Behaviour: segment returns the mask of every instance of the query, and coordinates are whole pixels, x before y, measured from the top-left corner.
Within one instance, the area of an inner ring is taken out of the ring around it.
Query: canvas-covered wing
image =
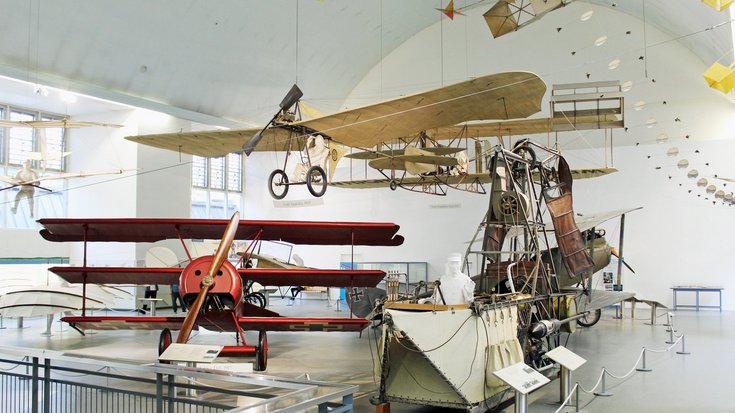
[[[125,267],[52,267],[48,270],[71,284],[77,283],[108,284],[129,284],[144,285],[151,284],[170,285],[178,282],[183,268],[147,268]]]
[[[263,285],[274,286],[288,286],[292,285],[334,287],[375,287],[385,276],[385,272],[378,270],[340,270],[303,268],[297,269],[251,268],[249,269],[237,269],[242,278],[255,281]],[[123,267],[53,267],[49,270],[71,284],[84,282],[98,284],[131,284],[142,285],[153,284],[170,285],[178,282],[183,268],[145,268]]]
[[[368,325],[369,321],[361,318],[302,318],[280,317],[239,317],[238,322],[243,330],[254,331],[283,331],[302,332],[325,331],[360,331]],[[97,330],[159,330],[166,328],[173,330],[179,330],[185,317],[157,316],[68,316],[61,319],[61,320],[80,330],[92,329]],[[223,332],[236,332],[237,330],[231,315],[225,315],[221,323],[216,320],[208,320],[198,317],[196,325],[207,330]]]
[[[438,184],[455,185],[479,183],[491,183],[491,177],[488,173],[483,174],[471,173],[471,174],[445,176],[447,175],[435,176],[436,175],[404,177],[396,181],[401,185],[408,186],[428,184]],[[382,188],[389,187],[391,179],[379,179],[356,180],[329,182],[329,186],[356,189]]]
[[[46,218],[37,221],[45,228],[39,232],[45,240],[59,242],[69,241],[110,242],[154,242],[166,239],[219,239],[230,221],[214,219],[168,219],[146,218],[88,219],[66,218]],[[392,223],[283,221],[259,221],[241,220],[234,239],[243,240],[253,239],[258,233],[260,240],[277,240],[297,244],[324,245],[352,245],[393,246],[402,245],[404,238],[396,233],[400,227]]]
[[[113,127],[120,128],[124,125],[86,121],[75,121],[67,119],[62,119],[58,120],[47,120],[25,121],[4,120],[0,120],[0,127],[20,127],[43,128],[76,128],[92,126]]]
[[[348,154],[343,157],[347,158],[365,160],[369,160],[404,155],[406,151],[403,149],[394,149],[396,150],[372,151],[364,151]],[[450,155],[467,150],[465,148],[451,147],[422,147],[420,149],[433,155]]]
[[[588,300],[588,297],[584,295],[578,295],[579,299],[577,301],[577,312],[580,313],[586,311],[593,311],[604,308],[616,304],[634,297],[636,293],[632,292],[625,292],[598,290],[591,290],[591,300]]]
[[[620,216],[643,208],[644,207],[634,207],[636,208],[631,208],[616,210],[595,214],[591,214],[575,217],[575,221],[578,228],[582,232],[595,227],[609,220]]]
[[[321,133],[346,146],[366,148],[425,130],[475,120],[524,118],[540,111],[541,100],[546,90],[546,84],[535,74],[527,72],[506,72],[481,77],[420,93],[308,120],[293,123],[287,127],[274,127],[267,129],[255,150],[260,151],[284,151],[291,140],[291,129],[304,128]],[[159,148],[208,157],[217,157],[232,152],[240,152],[244,143],[260,130],[259,128],[246,129],[171,133],[125,137],[131,141]],[[291,146],[291,150],[300,150]]]
[[[409,96],[399,98],[303,122],[304,126],[326,134],[338,142],[348,146],[365,148],[432,128],[451,125],[472,120],[505,119],[525,118],[540,111],[541,100],[546,90],[546,85],[538,76],[529,72],[506,72],[481,77]]]
[[[554,125],[567,124],[566,130],[601,129],[609,122],[617,119],[611,110],[608,115],[604,109],[600,113],[584,114],[577,112],[573,118],[567,119],[538,118],[530,119],[522,119],[499,122],[466,123],[462,125],[448,126],[427,130],[427,134],[434,140],[451,140],[459,136],[476,137],[502,137],[550,133],[556,130]],[[594,126],[600,124],[599,128]]]
[[[84,171],[62,173],[51,175],[42,176],[36,179],[24,181],[19,181],[17,185],[26,185],[35,184],[39,183],[43,181],[64,179],[77,178],[82,178],[86,177],[103,175],[116,174],[121,174],[127,171],[122,169],[110,169],[106,170]]]
[[[263,285],[272,286],[290,286],[294,285],[305,286],[348,287],[375,287],[385,276],[385,272],[380,270],[364,270],[314,269],[308,268],[294,269],[258,268],[237,270],[244,279],[255,281]]]
[[[380,158],[369,161],[369,166],[375,169],[384,170],[411,170],[411,164],[415,164],[417,163],[430,166],[432,171],[437,166],[457,166],[458,162],[457,158],[445,156],[423,155],[400,155],[402,156]]]

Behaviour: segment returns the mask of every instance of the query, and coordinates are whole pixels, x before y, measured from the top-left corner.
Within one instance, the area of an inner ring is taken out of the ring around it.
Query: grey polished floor
[[[667,352],[653,352],[667,349],[669,336],[664,326],[665,316],[659,317],[657,326],[647,325],[649,311],[640,308],[636,318],[615,319],[612,311],[605,312],[601,321],[591,329],[580,329],[570,337],[567,347],[588,361],[574,373],[572,380],[579,381],[583,388],[591,389],[597,381],[603,366],[613,375],[623,376],[635,366],[643,347],[647,348],[646,362],[651,372],[637,372],[622,380],[607,377],[607,391],[615,394],[611,397],[597,397],[583,392],[580,397],[580,408],[588,412],[735,412],[735,393],[732,389],[731,378],[735,369],[735,313],[710,311],[677,311],[674,318],[678,334],[685,334],[687,355],[675,354],[681,347],[680,343]],[[355,384],[361,387],[356,397],[356,412],[374,411],[368,400],[378,386],[372,375],[373,368],[374,332],[365,330],[361,337],[354,333],[269,333],[269,361],[267,374],[288,377],[308,375],[312,379]],[[134,331],[101,331],[84,337],[58,322],[54,322],[51,338],[40,335],[46,328],[46,318],[25,319],[23,330],[18,328],[15,320],[4,319],[4,329],[0,330],[0,346],[15,346],[52,349],[85,356],[138,360],[144,362],[155,362],[158,332]],[[294,305],[288,305],[288,300],[273,300],[270,308],[284,315],[348,317],[347,311],[336,312],[334,307],[321,300],[296,300]],[[529,412],[553,412],[558,409],[559,383],[557,379],[529,396]],[[232,335],[200,332],[191,340],[195,343],[234,344]],[[426,412],[453,411],[393,403],[391,412]],[[575,411],[573,406],[563,411]],[[504,411],[512,412],[512,406]]]

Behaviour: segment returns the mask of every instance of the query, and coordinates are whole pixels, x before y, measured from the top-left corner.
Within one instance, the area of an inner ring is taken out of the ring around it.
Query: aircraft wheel
[[[164,328],[161,332],[159,339],[158,354],[159,356],[169,347],[172,342],[172,334],[169,328]],[[163,361],[161,363],[167,363],[169,362]]]
[[[250,293],[245,296],[244,300],[249,303],[260,307],[263,308],[265,307],[265,297],[262,293],[258,292],[253,292],[255,293]]]
[[[320,197],[324,195],[327,189],[327,184],[326,173],[319,165],[313,166],[307,171],[306,178],[306,184],[309,191],[314,197]]]
[[[396,181],[392,179],[391,179],[389,183],[389,185],[390,189],[394,191],[396,190],[398,185]]]
[[[289,182],[288,178],[285,172],[280,169],[276,169],[270,174],[269,179],[269,192],[273,198],[279,200],[284,198],[288,192],[289,186],[288,187]]]
[[[267,354],[268,348],[266,331],[260,331],[259,333],[258,346],[256,352],[256,358],[254,368],[255,371],[265,371],[267,367]]]
[[[594,325],[600,320],[601,316],[601,309],[596,309],[592,314],[588,314],[584,317],[581,318],[577,320],[577,324],[584,327],[590,327]]]

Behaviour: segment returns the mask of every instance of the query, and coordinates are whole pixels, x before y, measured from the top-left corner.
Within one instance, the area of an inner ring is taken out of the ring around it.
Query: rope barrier
[[[590,389],[586,389],[578,382],[576,383],[560,406],[554,413],[558,413],[567,406],[572,396],[576,393],[577,397],[576,408],[579,409],[579,391],[589,394],[593,394],[595,397],[600,396],[611,396],[612,394],[606,392],[605,387],[605,376],[607,375],[618,380],[623,380],[631,376],[636,372],[648,372],[652,370],[646,367],[646,352],[657,353],[661,354],[671,351],[680,341],[682,346],[681,351],[677,351],[677,354],[691,354],[685,350],[685,334],[676,335],[674,325],[673,314],[667,313],[669,322],[668,322],[670,337],[670,346],[664,349],[651,349],[643,346],[632,368],[623,375],[616,375],[612,373],[604,367],[602,369],[595,385]],[[600,392],[595,392],[600,386],[602,387]],[[642,361],[642,367],[637,367]],[[672,339],[676,336],[676,340]]]

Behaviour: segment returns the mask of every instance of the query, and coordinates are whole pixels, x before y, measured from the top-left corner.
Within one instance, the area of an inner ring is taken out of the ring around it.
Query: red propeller
[[[214,277],[220,269],[227,258],[231,244],[234,240],[237,230],[239,222],[239,212],[235,212],[227,226],[221,240],[207,275],[203,277],[201,284],[201,289],[196,299],[189,310],[177,338],[177,342],[182,344],[187,342],[192,330],[197,317],[206,299],[207,294],[214,285],[215,281]]]

